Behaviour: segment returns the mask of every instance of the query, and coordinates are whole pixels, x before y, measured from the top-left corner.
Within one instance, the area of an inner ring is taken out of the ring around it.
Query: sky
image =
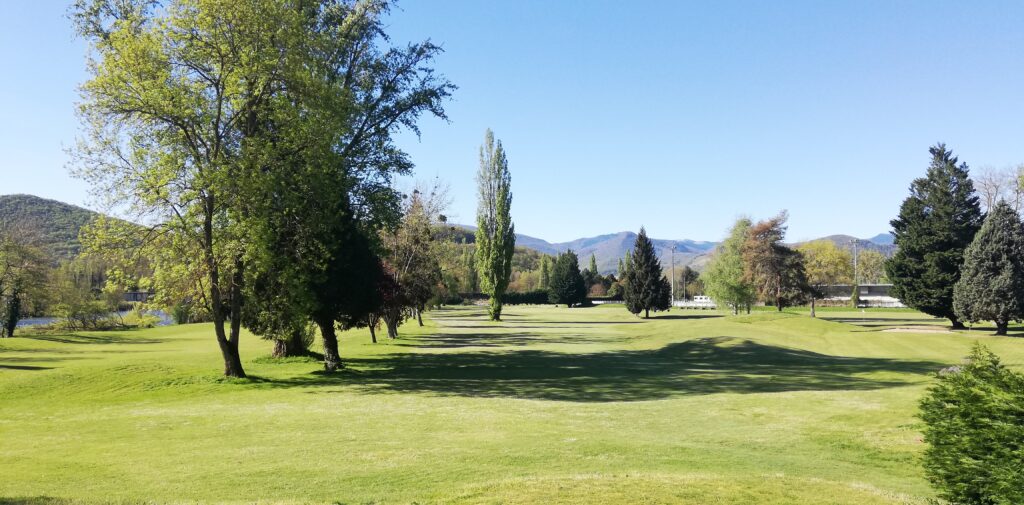
[[[887,230],[914,178],[923,176],[929,162],[928,147],[942,141],[974,169],[1024,164],[1024,2],[800,1],[633,2],[586,0],[447,1],[405,0],[386,19],[392,44],[429,39],[445,47],[434,67],[459,87],[446,107],[449,121],[423,117],[420,136],[403,132],[397,140],[417,165],[415,176],[399,185],[439,178],[451,187],[453,221],[473,224],[475,219],[477,155],[485,130],[490,127],[507,151],[514,198],[512,212],[517,231],[554,242],[645,227],[653,238],[719,240],[738,215],[767,218],[786,208],[789,213],[789,241],[842,233],[866,238]],[[66,1],[4,2],[0,7],[0,112],[0,194],[28,193],[91,207],[88,186],[68,175],[66,147],[73,145],[79,128],[74,112],[78,84],[85,79],[83,42],[75,38],[66,17]]]

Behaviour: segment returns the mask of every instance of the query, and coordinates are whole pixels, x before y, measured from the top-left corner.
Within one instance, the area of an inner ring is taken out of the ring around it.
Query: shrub
[[[942,497],[955,504],[976,505],[1007,505],[1024,503],[1024,376],[1003,367],[996,356],[980,344],[976,344],[968,360],[961,366],[948,368],[939,372],[938,380],[921,402],[921,417],[925,423],[924,438],[928,445],[924,457],[924,466],[927,476]]]
[[[503,304],[513,305],[532,304],[534,305],[549,304],[549,292],[546,290],[536,290],[522,293],[514,292],[506,292],[502,297]]]

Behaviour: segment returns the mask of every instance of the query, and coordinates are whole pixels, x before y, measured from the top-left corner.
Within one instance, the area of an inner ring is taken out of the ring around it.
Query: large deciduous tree
[[[381,47],[386,38],[380,16],[389,9],[386,1],[321,0],[298,4],[282,0],[229,1],[225,0],[78,0],[72,12],[78,31],[91,44],[90,79],[82,85],[85,138],[77,150],[78,174],[92,182],[95,191],[152,224],[144,238],[160,242],[167,254],[155,252],[152,282],[158,293],[168,286],[190,294],[188,302],[200,305],[210,315],[228,376],[244,377],[238,344],[249,280],[260,277],[261,239],[282,243],[302,241],[308,263],[321,269],[313,275],[294,276],[309,279],[348,279],[358,261],[338,260],[333,253],[352,249],[346,242],[360,229],[388,219],[389,209],[397,209],[397,196],[389,187],[393,174],[409,172],[412,162],[391,142],[392,135],[402,127],[416,131],[416,119],[425,112],[444,117],[442,103],[454,88],[430,69],[430,61],[441,49],[428,42],[396,48]],[[291,168],[299,179],[284,189],[300,193],[326,180],[343,193],[318,192],[322,205],[288,206],[299,200],[285,196],[266,205],[267,176]],[[291,240],[272,235],[253,236],[252,229],[272,221],[260,212],[289,213],[293,223],[314,223]],[[315,316],[332,329],[340,314],[334,302],[324,304]],[[319,226],[336,230],[319,239],[314,232]],[[271,265],[269,276],[281,272],[280,265]],[[337,215],[348,223],[329,223]]]
[[[478,193],[477,227],[475,240],[476,246],[476,264],[479,270],[481,289],[490,296],[489,311],[490,318],[496,321],[500,320],[502,308],[502,297],[507,289],[511,277],[515,238],[514,226],[510,213],[512,195],[510,185],[510,176],[506,155],[500,140],[495,140],[493,133],[488,129],[485,134],[485,140],[480,149],[480,165],[477,177]]]
[[[578,258],[575,252],[569,250],[557,257],[552,268],[549,284],[549,300],[555,304],[564,304],[568,307],[583,303],[586,299],[586,289],[582,275],[579,268]]]
[[[893,285],[892,294],[907,305],[933,316],[948,318],[954,328],[964,328],[953,307],[953,289],[960,277],[964,252],[981,226],[982,215],[966,163],[959,163],[957,158],[943,143],[929,149],[932,159],[925,177],[916,179],[910,186],[910,195],[902,204],[897,218],[891,221],[897,251],[886,264],[886,274]]]
[[[647,236],[646,230],[642,227],[636,238],[625,280],[624,299],[627,310],[634,314],[644,313],[644,318],[648,318],[650,311],[661,311],[668,310],[671,305],[671,287],[667,278],[663,274],[662,266],[654,250],[653,244]]]
[[[753,285],[746,279],[743,255],[743,248],[752,225],[750,219],[740,218],[734,224],[730,231],[728,236],[717,249],[702,276],[704,283],[705,292],[718,304],[731,306],[734,314],[738,313],[741,307],[746,307],[748,311],[756,296]]]
[[[46,299],[48,287],[47,275],[51,261],[42,248],[36,245],[31,232],[18,226],[0,224],[0,337],[14,337],[17,324],[29,307]]]
[[[785,237],[787,215],[784,211],[777,216],[758,223],[750,228],[743,250],[746,280],[753,285],[761,299],[766,303],[771,303],[780,311],[786,306],[799,301],[809,290],[802,254],[782,244]]]
[[[992,207],[981,228],[966,250],[961,276],[954,288],[954,311],[960,320],[972,322],[985,321],[995,321],[997,335],[1006,335],[1009,321],[1018,321],[1024,318],[1024,233],[1019,215],[1007,202],[1001,200]]]
[[[849,251],[839,248],[834,242],[827,240],[818,240],[799,245],[796,250],[803,255],[806,272],[807,280],[811,288],[809,295],[810,301],[810,317],[816,317],[816,299],[823,296],[823,290],[826,286],[838,284],[851,283],[853,275],[852,266],[852,256]]]

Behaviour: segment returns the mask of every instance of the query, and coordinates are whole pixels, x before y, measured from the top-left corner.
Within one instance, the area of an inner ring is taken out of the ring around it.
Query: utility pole
[[[675,267],[674,258],[674,254],[676,250],[676,245],[673,243],[671,250],[671,276],[672,276],[670,293],[671,301],[670,306],[674,305],[675,297],[674,295],[676,279],[674,265]]]

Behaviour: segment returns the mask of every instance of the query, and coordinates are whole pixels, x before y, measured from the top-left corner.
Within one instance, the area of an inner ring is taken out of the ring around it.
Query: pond
[[[31,326],[51,324],[61,319],[60,318],[51,316],[42,317],[20,319],[16,326],[19,328]],[[168,314],[161,310],[144,311],[144,314],[156,316],[160,320],[155,324],[158,326],[165,326],[174,324],[173,318]],[[123,317],[131,313],[131,311],[120,311],[117,314]]]

